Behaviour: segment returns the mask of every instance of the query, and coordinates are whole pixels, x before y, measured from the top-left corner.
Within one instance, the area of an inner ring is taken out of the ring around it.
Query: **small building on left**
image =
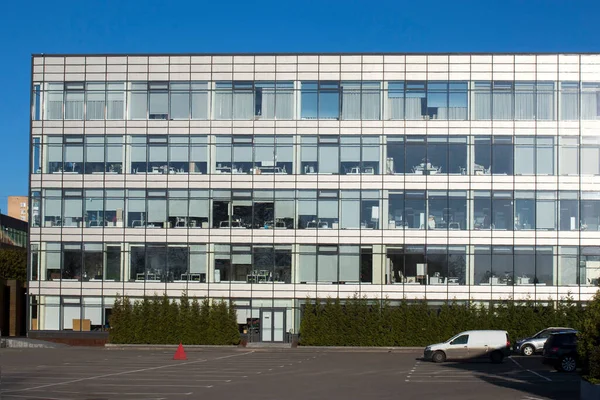
[[[0,213],[0,335],[5,336],[24,336],[26,332],[26,314],[27,250],[28,222]]]

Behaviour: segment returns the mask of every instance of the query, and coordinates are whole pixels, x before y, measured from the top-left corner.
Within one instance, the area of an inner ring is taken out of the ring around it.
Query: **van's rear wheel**
[[[441,363],[445,361],[446,360],[446,356],[444,352],[440,351],[436,351],[432,356],[432,361],[436,363]]]
[[[495,364],[502,363],[504,357],[502,353],[499,351],[495,351],[491,353],[490,358],[492,363],[497,363]]]

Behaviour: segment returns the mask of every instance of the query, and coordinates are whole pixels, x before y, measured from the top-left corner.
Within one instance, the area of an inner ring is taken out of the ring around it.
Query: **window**
[[[106,84],[102,82],[95,83],[93,82],[87,82],[86,85],[86,120],[103,120],[105,111],[106,103],[105,99],[106,93]]]
[[[83,144],[84,143],[83,136],[64,136],[64,173],[69,174],[81,174],[83,171],[83,163],[84,159]]]
[[[536,262],[535,255],[535,248],[532,246],[518,246],[514,248],[514,285],[528,285],[534,283]]]
[[[581,119],[586,120],[595,120],[600,118],[600,83],[582,83],[581,100]]]
[[[360,193],[362,198],[361,198],[360,221],[360,229],[380,229],[380,205],[379,201],[380,197],[380,192],[376,190],[362,190]]]
[[[167,159],[168,161],[168,137],[161,135],[151,136],[147,136],[148,152],[148,163],[147,172],[154,174],[166,174],[169,172]]]
[[[579,137],[575,137],[561,136],[559,139],[559,175],[578,175],[579,171]],[[593,150],[592,146],[592,152],[586,155],[592,157],[597,150]],[[599,164],[600,166],[600,157],[597,157]],[[590,170],[594,170],[593,166]],[[582,148],[582,154],[584,151]]]
[[[45,227],[49,227],[62,226],[63,222],[62,215],[62,207],[61,202],[62,194],[60,190],[44,189],[43,208],[43,218]]]
[[[169,167],[168,171],[172,174],[176,174],[189,173],[189,136],[168,136],[169,145],[168,152]]]
[[[466,120],[468,115],[468,82],[453,81],[449,81],[449,98],[447,114],[449,120]],[[438,110],[438,119],[443,119],[443,110]]]
[[[579,229],[579,203],[578,192],[574,191],[559,191],[559,229],[562,231],[574,231]]]
[[[174,120],[185,120],[190,118],[190,107],[191,103],[190,90],[190,82],[170,82],[169,88],[170,100],[170,118]]]
[[[581,192],[581,230],[600,231],[600,192]]]
[[[461,335],[455,339],[449,344],[453,345],[465,345],[468,343],[469,335]]]
[[[64,191],[63,196],[63,209],[64,211],[63,226],[77,227],[78,228],[82,227],[83,215],[82,193],[81,189],[70,189]]]
[[[600,282],[600,247],[588,246],[583,246],[578,250],[580,251],[579,272],[579,283],[583,286],[598,286]]]
[[[139,190],[129,189],[127,192],[127,227],[138,228],[145,227],[147,222],[146,213],[146,192],[143,190]]]
[[[98,280],[102,280],[104,273],[104,265],[103,267],[104,260],[103,247],[102,243],[83,243],[83,281]]]
[[[558,268],[557,285],[578,285],[578,267],[579,263],[578,256],[578,247],[558,246]]]
[[[36,84],[35,83],[34,88],[32,95],[32,119],[38,121],[41,119],[41,88],[40,84]]]
[[[575,82],[560,82],[560,97],[559,101],[560,115],[561,120],[579,120],[579,83]]]
[[[339,221],[338,210],[338,191],[332,190],[318,190],[317,211],[317,215],[316,228],[323,229],[337,229]]]
[[[169,120],[169,82],[148,82],[149,108],[149,119]]]
[[[536,89],[536,114],[537,120],[555,120],[555,109],[554,82],[537,82]]]
[[[427,112],[426,83],[427,82],[413,81],[407,81],[405,84],[406,91],[405,92],[405,120],[422,120],[425,115],[429,116]]]
[[[294,111],[294,97],[293,82],[255,82],[255,110],[254,115],[263,119],[281,119],[285,120],[293,119]]]
[[[145,250],[145,275],[140,276],[136,273],[136,280],[142,280],[158,282],[167,282],[167,274],[169,261],[168,252],[168,247],[163,244],[147,244]]]
[[[492,174],[507,175],[513,175],[513,137],[493,136],[492,159],[492,166],[491,170]]]
[[[515,191],[515,229],[520,230],[536,230],[536,213],[534,192],[530,191]],[[554,221],[555,217],[551,220]]]
[[[411,229],[426,229],[428,219],[426,212],[426,193],[423,191],[407,191],[405,193],[404,206],[405,204],[404,215],[405,227]]]
[[[515,175],[535,175],[535,137],[521,137],[519,136],[515,138],[515,167],[514,171]]]
[[[106,84],[107,90],[106,97],[107,101],[106,110],[106,118],[109,120],[123,120],[125,115],[125,98],[124,83],[120,82],[109,82]]]
[[[275,213],[274,228],[277,229],[293,229],[295,225],[295,207],[294,190],[275,190],[274,194],[275,198],[274,213]]]
[[[339,119],[340,115],[340,83],[333,81],[316,81],[312,82],[301,82],[301,115],[302,119]]]
[[[536,246],[536,257],[535,264],[536,268],[535,273],[535,277],[533,281],[534,284],[547,285],[547,286],[556,285],[554,272],[557,265],[557,257],[553,253],[553,248],[549,246]]]
[[[83,120],[84,114],[84,82],[65,82],[65,119],[74,120]]]
[[[535,82],[515,82],[515,120],[535,120]]]
[[[83,255],[81,243],[63,243],[62,248],[63,252],[61,278],[64,280],[81,280],[83,261],[82,257]]]
[[[296,196],[298,200],[298,229],[304,229],[317,228],[317,205],[316,198],[317,194],[315,190],[298,190]]]
[[[255,112],[254,97],[254,87],[253,82],[245,81],[235,81],[231,82],[217,82],[215,94],[215,119],[234,119],[249,120],[253,118]]]
[[[204,174],[208,173],[208,151],[207,136],[194,136],[196,135],[190,137],[190,159],[189,172],[195,174]]]
[[[147,119],[148,101],[148,82],[130,82],[129,102],[128,106],[129,110],[129,119]]]
[[[340,149],[339,147],[340,137],[336,136],[303,136],[301,139],[301,166],[302,174],[337,174],[339,170],[340,166],[339,160],[340,156]],[[357,146],[352,149],[349,146],[345,152],[344,159],[351,159],[355,161],[344,161],[344,168],[352,168],[348,165],[353,164],[356,168],[360,167],[355,162],[360,157],[356,154],[350,154],[359,150]]]
[[[380,119],[380,82],[373,82],[363,81],[361,82],[341,82],[342,100],[342,119],[347,120],[376,120]]]
[[[105,136],[85,136],[85,174],[103,174],[105,170],[104,160],[105,152]]]
[[[147,190],[147,226],[155,228],[166,228],[170,227],[168,222],[167,213],[167,198],[165,190]],[[185,209],[181,211],[185,214]]]
[[[105,161],[106,159],[105,172],[107,174],[121,174],[123,169],[123,136],[116,136],[110,135],[106,137],[106,150]]]
[[[432,168],[431,161],[427,159],[426,137],[422,136],[406,136],[406,141],[405,172],[421,175],[429,172],[430,168]]]
[[[34,174],[42,173],[41,164],[41,137],[32,137],[31,156],[31,169]],[[49,171],[44,171],[47,172]]]
[[[536,191],[536,226],[538,230],[547,230],[552,231],[557,229],[557,205],[556,192],[542,191]]]
[[[491,229],[491,222],[492,206],[491,193],[488,191],[474,191],[474,200],[473,222],[472,229],[479,230]]]
[[[101,226],[103,225],[107,227],[124,227],[124,221],[123,223],[125,204],[124,191],[116,189],[105,189],[104,208],[104,221],[98,219],[98,225]],[[142,211],[145,211],[145,204],[141,204]],[[97,206],[101,210],[101,206]]]
[[[493,120],[509,120],[513,119],[513,86],[514,82],[504,81],[493,81],[493,96],[492,100]]]
[[[62,173],[63,167],[63,138],[60,136],[47,136],[45,140],[46,141],[47,153],[46,158],[47,162],[46,167],[46,173]]]
[[[473,136],[474,146],[474,163],[471,172],[472,175],[487,175],[491,174],[492,160],[492,141],[490,136]]]
[[[513,196],[512,192],[508,192],[494,191],[492,194],[492,229],[505,230],[513,230],[514,226],[513,211]],[[529,212],[526,216],[530,218],[532,217],[532,210],[529,208]],[[527,204],[531,207],[530,203]]]
[[[536,136],[536,171],[537,175],[555,175],[556,173],[555,168],[554,137]]]
[[[47,83],[47,90],[45,94],[46,99],[45,104],[45,120],[61,120],[63,117],[63,95],[64,83]]]
[[[448,165],[446,173],[451,174],[455,174],[466,175],[468,172],[467,147],[467,136],[448,136]]]
[[[209,203],[210,203],[208,190],[200,189],[194,189],[189,191],[189,196],[188,227],[193,228],[209,228]]]
[[[387,144],[387,157],[385,161],[385,174],[404,174],[405,170],[405,140],[404,136],[386,136]]]
[[[210,104],[209,100],[208,83],[206,82],[197,82],[191,81],[191,118],[195,120],[204,120],[208,119],[209,105]]]
[[[232,136],[233,147],[232,150],[232,173],[245,174],[251,174],[254,172],[253,165],[253,144],[254,138],[251,136]],[[271,154],[269,158],[273,159],[273,154]]]
[[[106,225],[103,209],[104,194],[102,189],[89,189],[85,191],[84,207],[84,211],[85,227],[102,227]]]
[[[592,136],[581,136],[581,175],[600,175],[600,138]],[[565,162],[573,162],[576,160],[569,160]]]
[[[473,109],[472,120],[491,120],[492,114],[492,105],[491,82],[474,82],[473,85],[472,98],[473,96]]]
[[[404,82],[388,82],[388,118],[392,120],[403,120],[405,117],[404,107],[405,101],[405,86]]]

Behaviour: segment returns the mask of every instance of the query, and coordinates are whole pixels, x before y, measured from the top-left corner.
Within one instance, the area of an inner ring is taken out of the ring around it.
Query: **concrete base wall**
[[[30,331],[27,336],[31,339],[36,339],[55,343],[66,344],[72,346],[104,346],[108,340],[108,332],[80,332],[58,331]]]

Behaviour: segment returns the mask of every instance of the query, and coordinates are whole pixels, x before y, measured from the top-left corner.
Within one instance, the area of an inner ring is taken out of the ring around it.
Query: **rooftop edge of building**
[[[142,52],[138,53],[134,52],[128,53],[31,53],[32,58],[41,57],[73,57],[82,56],[97,57],[108,56],[112,57],[135,56],[218,56],[287,56],[302,55],[317,56],[321,55],[326,56],[371,56],[378,55],[387,56],[425,56],[429,55],[436,56],[467,55],[570,55],[600,55],[600,51],[580,52],[575,51],[571,52],[507,52],[503,51],[479,52],[383,52],[362,52],[359,51],[355,52],[194,52],[168,53],[160,52],[154,53]]]

